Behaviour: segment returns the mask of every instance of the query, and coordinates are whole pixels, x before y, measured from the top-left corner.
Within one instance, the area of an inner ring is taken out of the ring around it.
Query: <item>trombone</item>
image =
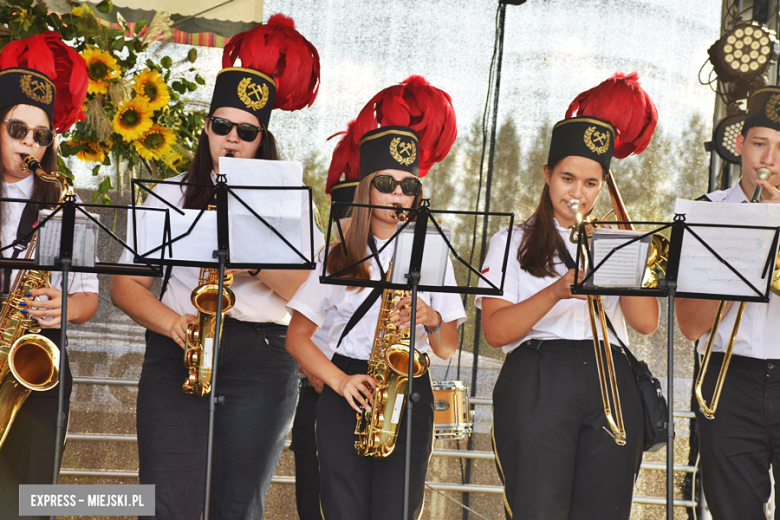
[[[603,310],[601,295],[588,295],[587,299],[598,374],[604,412],[609,428],[604,427],[605,431],[613,438],[618,445],[622,446],[626,445],[626,436],[615,371],[608,334],[608,328]],[[576,199],[570,199],[569,205],[574,215],[574,224],[573,229],[579,229],[583,221],[583,217],[580,211],[580,201]],[[601,344],[599,340],[596,318],[598,312],[604,342],[603,355]],[[610,401],[610,394],[614,403],[614,415]],[[582,256],[583,268],[585,265],[586,259],[583,252]]]
[[[716,335],[725,310],[726,300],[721,300],[713,325],[711,329],[701,367],[695,383],[694,392],[701,412],[704,417],[710,420],[714,419],[725,379],[732,355],[733,349],[746,305],[744,301],[740,303],[730,337],[725,350],[723,362],[716,383],[711,403],[709,407],[702,393],[703,383],[709,364]],[[780,253],[776,259],[776,268],[773,273],[773,279],[770,290],[780,296]],[[765,168],[759,168],[756,172],[758,179],[767,180],[772,172]],[[751,204],[760,201],[761,186],[756,186],[751,198]]]
[[[626,436],[615,371],[605,314],[601,296],[587,295],[588,306],[604,411],[609,428],[604,428],[613,438],[618,445],[626,445]],[[647,262],[647,275],[643,281],[642,288],[657,288],[665,278],[669,247],[669,240],[659,233],[653,234]],[[621,229],[633,230],[633,227],[611,171],[606,173],[606,182],[612,203],[613,209],[600,220],[602,222],[613,212]],[[574,231],[582,226],[583,216],[580,210],[580,200],[573,199],[568,202],[574,216],[574,223],[569,241],[578,242]],[[603,351],[599,340],[596,313],[601,326],[604,344]],[[586,267],[586,257],[582,253],[582,266]],[[610,401],[610,394],[614,405],[614,415]],[[600,221],[593,221],[590,225],[595,225]]]

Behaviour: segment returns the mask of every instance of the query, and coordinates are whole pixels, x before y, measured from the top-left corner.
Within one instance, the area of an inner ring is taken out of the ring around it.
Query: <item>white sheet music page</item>
[[[229,196],[230,224],[230,245],[231,263],[292,263],[301,264],[305,262],[269,226],[276,230],[298,251],[304,252],[302,221],[304,203],[308,205],[308,197],[305,190],[267,190],[233,189],[237,196],[267,222],[268,227],[234,197]],[[220,157],[220,171],[226,174],[228,186],[303,187],[303,168],[301,163],[296,161],[277,161]]]
[[[775,230],[692,226],[692,230],[717,253],[760,291],[764,293],[767,287],[767,277],[762,277],[769,255],[775,255],[777,251],[771,250]],[[717,295],[752,296],[758,295],[692,235],[686,231],[683,240],[678,279],[678,291]],[[676,199],[675,214],[686,214],[686,224],[711,224],[780,227],[780,205],[775,204],[747,203],[742,204],[706,202]],[[774,266],[773,260],[766,274],[771,279]]]
[[[607,261],[596,270],[593,277],[593,285],[600,287],[640,287],[648,252],[647,240],[630,242],[633,239],[647,233],[643,231],[622,230],[611,228],[596,228],[593,232],[592,240],[593,254],[593,267],[598,266],[610,252],[613,252]]]

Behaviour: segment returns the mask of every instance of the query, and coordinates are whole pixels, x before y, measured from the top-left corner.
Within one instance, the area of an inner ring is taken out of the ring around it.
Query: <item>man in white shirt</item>
[[[702,467],[703,489],[714,519],[742,520],[765,519],[765,507],[771,494],[770,466],[776,483],[780,481],[780,361],[780,298],[770,293],[769,303],[747,303],[735,343],[732,357],[715,418],[709,421],[697,409]],[[712,202],[741,203],[749,202],[756,186],[762,186],[761,203],[780,203],[780,193],[776,188],[780,181],[780,87],[770,86],[757,91],[750,99],[748,115],[741,134],[736,139],[736,152],[742,156],[742,178],[733,188],[708,194],[706,198]],[[676,313],[680,330],[690,340],[699,340],[699,352],[703,354],[720,302],[713,300],[676,299]],[[739,306],[728,301],[713,346],[713,353],[703,387],[704,396],[712,396]],[[767,168],[771,174],[767,180],[757,179],[757,170],[761,168]]]

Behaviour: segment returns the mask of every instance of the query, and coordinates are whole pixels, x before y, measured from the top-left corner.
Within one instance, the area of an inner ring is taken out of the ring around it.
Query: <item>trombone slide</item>
[[[719,306],[713,326],[711,330],[703,360],[695,383],[694,392],[702,414],[706,418],[710,420],[714,419],[725,379],[732,355],[734,345],[743,314],[746,306],[746,302],[740,303],[730,337],[724,353],[724,357],[713,394],[711,405],[708,406],[705,398],[702,393],[703,382],[706,375],[712,352],[714,341],[725,309],[726,301],[722,300]]]
[[[605,427],[605,431],[613,438],[618,445],[622,446],[626,445],[626,436],[613,359],[608,334],[608,327],[603,309],[601,296],[588,296],[588,305],[594,345],[596,361],[605,416],[610,430]],[[601,343],[599,339],[597,322],[595,317],[597,313],[600,317],[601,327],[604,339],[603,356]],[[610,395],[614,404],[614,415],[610,401]]]

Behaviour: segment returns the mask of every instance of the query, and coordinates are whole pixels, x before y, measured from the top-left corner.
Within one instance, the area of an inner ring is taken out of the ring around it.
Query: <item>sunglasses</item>
[[[259,127],[245,123],[238,124],[227,119],[216,117],[210,117],[211,130],[216,134],[222,136],[228,135],[232,130],[235,125],[237,128],[237,134],[240,139],[244,141],[251,142],[255,140],[258,134],[262,129]]]
[[[390,175],[379,175],[372,180],[372,184],[380,193],[392,193],[395,191],[396,187],[400,185],[404,195],[411,196],[415,196],[421,192],[422,188],[422,184],[420,180],[415,177],[408,177],[400,181],[398,181]]]
[[[31,129],[22,121],[14,119],[5,119],[1,121],[7,123],[7,131],[9,136],[17,141],[25,138]],[[54,132],[47,128],[40,127],[32,129],[34,142],[43,148],[50,146],[53,142]]]

